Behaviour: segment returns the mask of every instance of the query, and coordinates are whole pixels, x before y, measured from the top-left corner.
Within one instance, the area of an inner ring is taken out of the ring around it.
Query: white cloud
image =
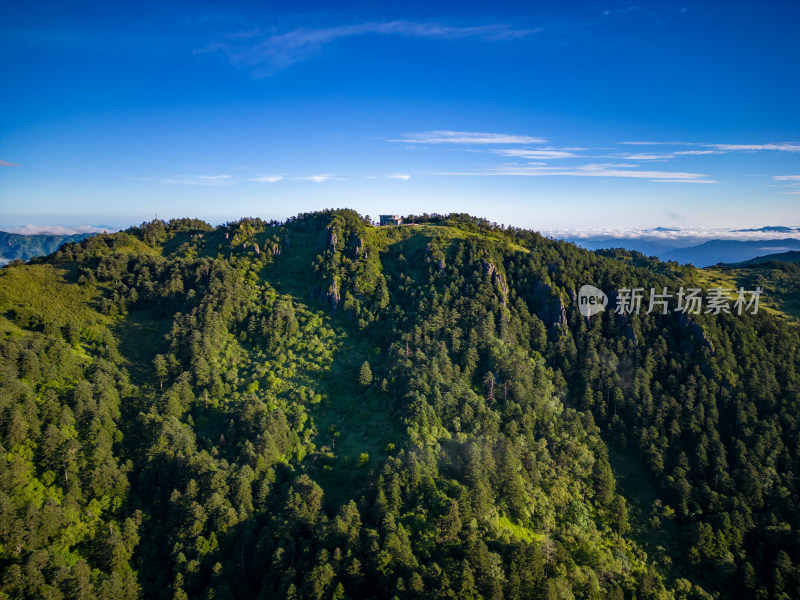
[[[394,179],[406,181],[410,179],[411,177],[410,175],[406,174],[392,174],[394,175],[389,175],[385,177],[389,179]]]
[[[624,158],[632,160],[667,160],[675,158],[679,156],[695,156],[702,155],[723,154],[724,152],[717,150],[687,150],[685,151],[676,151],[668,153],[655,153],[645,152],[633,154],[623,154]]]
[[[650,181],[661,183],[691,183],[710,184],[717,183],[719,182],[714,180],[698,179],[653,179]]]
[[[521,166],[505,165],[482,171],[468,172],[457,172],[437,173],[443,175],[478,175],[501,176],[559,176],[628,178],[645,179],[657,182],[717,183],[712,180],[706,179],[706,175],[696,173],[664,171],[643,171],[635,170],[635,166],[631,165],[597,164],[588,164],[575,167]]]
[[[163,183],[170,184],[189,185],[216,186],[229,185],[236,182],[232,176],[223,174],[224,175],[207,175],[177,176],[161,180]]]
[[[689,151],[675,152],[672,154],[708,154],[716,152],[749,151],[773,151],[800,152],[800,144],[791,142],[759,144],[716,144],[685,142],[663,142],[641,141],[623,141],[618,144],[627,145],[649,145],[672,146],[698,146],[716,149],[709,151]]]
[[[783,176],[774,176],[773,179],[779,181],[800,181],[800,175],[787,175]]]
[[[655,229],[651,228],[647,229],[625,227],[569,228],[545,230],[539,232],[550,237],[561,238],[594,240],[613,238],[648,240],[652,242],[662,242],[676,247],[696,244],[713,239],[736,240],[764,240],[783,239],[796,236],[797,232],[775,231],[745,231],[754,228],[749,225],[741,227],[721,228],[695,227],[674,227]]]
[[[770,143],[766,144],[707,144],[704,146],[716,148],[720,150],[733,151],[762,151],[766,150],[792,152],[800,152],[800,144],[792,143]]]
[[[304,27],[281,33],[271,31],[264,33],[258,30],[234,33],[197,51],[198,53],[209,52],[222,52],[233,65],[259,68],[256,74],[262,76],[270,74],[321,53],[324,46],[341,39],[367,35],[396,35],[401,37],[452,40],[472,38],[490,42],[497,41],[508,41],[525,38],[539,31],[539,29],[517,29],[505,24],[493,24],[469,27],[451,26],[433,22],[419,22],[399,20],[387,22],[370,22],[332,27],[310,28]]]
[[[335,180],[341,181],[345,180],[344,178],[329,174],[319,174],[321,175],[316,175],[301,177],[297,177],[293,179],[299,180],[314,181],[312,182],[321,183],[326,181]]]
[[[667,154],[645,153],[638,153],[636,154],[628,155],[624,155],[624,159],[635,160],[665,160],[669,159],[674,158],[675,154]]]
[[[442,130],[404,134],[402,139],[387,140],[391,142],[436,144],[532,144],[547,143],[546,139],[534,137],[501,133],[488,133]]]
[[[539,150],[507,149],[500,150],[491,150],[496,154],[503,156],[515,157],[542,160],[566,158],[574,158],[580,156],[568,151],[547,149]]]
[[[644,141],[622,141],[618,144],[629,145],[661,145],[665,146],[674,145],[686,145],[690,146],[699,144],[691,142],[666,142]]]
[[[249,181],[261,183],[274,183],[279,181],[283,179],[283,176],[257,176],[249,179]]]

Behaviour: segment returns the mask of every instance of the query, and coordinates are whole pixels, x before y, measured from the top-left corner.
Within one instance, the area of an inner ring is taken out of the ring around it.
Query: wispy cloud
[[[503,156],[514,157],[538,160],[542,160],[568,158],[575,158],[579,156],[572,152],[561,150],[546,149],[540,150],[510,149],[498,149],[491,152]]]
[[[693,227],[664,227],[645,229],[620,226],[613,227],[571,228],[541,230],[542,234],[557,238],[596,240],[615,238],[637,239],[663,243],[677,247],[683,247],[704,242],[713,239],[736,240],[766,240],[783,239],[796,236],[796,232],[800,233],[800,227],[792,227],[793,231],[775,231],[759,229],[754,229],[749,226],[725,228]]]
[[[679,145],[677,146],[686,145],[698,145],[692,142],[668,142],[646,141],[622,141],[618,144],[627,145],[655,145],[672,146]]]
[[[346,179],[335,175],[327,174],[319,174],[321,175],[316,175],[300,177],[296,177],[293,179],[299,180],[312,181],[317,183],[321,183],[327,181],[334,180],[343,181]]]
[[[685,151],[679,151],[668,153],[647,153],[625,154],[623,155],[625,159],[636,160],[667,160],[675,158],[679,156],[693,156],[719,154],[723,154],[725,152],[713,150],[689,150]]]
[[[13,163],[4,160],[0,160],[0,166],[9,167],[16,167],[20,165]]]
[[[779,181],[799,181],[800,183],[800,175],[783,175],[781,176],[774,176],[773,179]]]
[[[518,29],[505,24],[494,24],[475,26],[454,26],[433,22],[420,22],[397,20],[386,22],[371,22],[330,27],[309,28],[303,27],[281,33],[256,30],[230,34],[196,52],[221,52],[236,66],[259,68],[257,75],[269,75],[320,53],[324,46],[342,39],[368,35],[392,35],[413,38],[452,40],[472,38],[490,42],[518,40],[536,33],[540,29]]]
[[[381,175],[370,175],[364,176],[364,179],[372,180],[385,179],[399,180],[406,181],[410,179],[411,175],[400,173],[393,173],[395,174]]]
[[[644,179],[660,183],[717,183],[716,181],[708,179],[706,175],[697,173],[664,171],[638,171],[630,165],[598,164],[587,164],[575,167],[521,166],[505,165],[481,171],[463,172],[445,172],[437,174],[444,175],[525,176],[529,177],[546,176],[603,177]]]
[[[82,233],[102,233],[108,231],[116,231],[116,229],[110,226],[102,226],[84,225],[69,227],[54,225],[37,225],[29,224],[27,225],[5,229],[7,232],[25,235],[50,234],[53,235],[70,235]]]
[[[793,142],[776,142],[761,144],[716,144],[689,142],[665,142],[643,141],[623,141],[618,144],[625,145],[649,145],[672,146],[696,146],[715,149],[711,151],[691,151],[675,152],[671,154],[705,154],[716,151],[719,152],[734,152],[741,151],[745,152],[766,151],[800,152],[800,144]]]
[[[279,181],[283,179],[283,176],[257,176],[249,179],[249,181],[261,183],[274,183]]]
[[[542,138],[520,135],[515,135],[503,133],[489,133],[441,130],[403,134],[402,139],[392,139],[387,141],[394,142],[429,144],[538,144],[545,143],[549,140]]]
[[[221,175],[204,175],[178,176],[162,179],[161,182],[167,184],[188,185],[217,186],[230,185],[237,181],[230,175],[223,174]]]
[[[731,151],[780,151],[796,153],[796,152],[800,152],[800,144],[794,143],[769,143],[765,144],[706,144],[706,146],[716,148],[720,150]]]

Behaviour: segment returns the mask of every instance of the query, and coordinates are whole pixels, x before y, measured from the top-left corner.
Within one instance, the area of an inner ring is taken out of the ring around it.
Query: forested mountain
[[[13,260],[25,260],[50,254],[55,251],[63,244],[69,242],[77,242],[94,234],[86,233],[68,235],[52,234],[42,234],[26,235],[0,231],[0,265],[4,264]]]
[[[697,270],[618,251],[599,253],[463,215],[415,218],[416,226],[377,228],[351,210],[303,214],[284,223],[246,219],[215,228],[196,220],[159,221],[66,245],[50,257],[2,269],[0,279],[0,598],[709,598],[797,598],[800,594],[800,338],[797,327],[763,310],[756,314],[616,314],[610,309],[586,319],[578,310],[575,293],[585,283],[606,290],[701,286]]]

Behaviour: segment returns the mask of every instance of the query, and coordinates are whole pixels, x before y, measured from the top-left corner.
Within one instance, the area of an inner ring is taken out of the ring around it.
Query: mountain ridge
[[[791,594],[797,585],[796,500],[798,385],[798,331],[770,315],[615,314],[610,310],[586,320],[578,311],[576,291],[587,282],[604,289],[698,285],[697,270],[631,253],[592,253],[523,229],[501,228],[468,215],[422,216],[409,226],[374,228],[352,210],[300,214],[284,222],[244,219],[215,227],[194,219],[159,221],[65,245],[51,256],[3,269],[0,279],[0,409],[6,478],[0,479],[0,508],[15,542],[0,549],[6,594],[23,598],[82,585],[88,594],[121,597],[570,597],[704,597],[708,592],[743,598],[759,590]]]

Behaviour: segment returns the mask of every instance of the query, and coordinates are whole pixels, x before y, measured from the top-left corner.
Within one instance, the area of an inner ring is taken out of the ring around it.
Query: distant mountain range
[[[698,267],[705,267],[721,263],[740,263],[758,258],[770,261],[771,255],[800,251],[800,236],[775,239],[766,239],[767,234],[795,233],[800,234],[800,227],[769,226],[756,229],[745,229],[733,230],[729,233],[747,234],[764,233],[766,238],[756,239],[748,236],[744,239],[712,239],[704,241],[697,236],[653,237],[653,231],[661,234],[681,231],[674,229],[661,227],[642,231],[640,235],[624,237],[599,235],[585,238],[564,238],[586,249],[593,250],[615,248],[622,248],[632,251],[637,251],[649,256],[655,256],[664,261],[674,260],[682,264],[690,263]]]
[[[761,256],[745,261],[741,263],[737,263],[731,266],[746,266],[764,263],[771,261],[777,261],[795,263],[800,263],[800,251],[789,251],[787,252],[772,254]]]
[[[745,229],[733,230],[736,232],[772,232],[787,233],[800,232],[800,227],[774,226],[768,226],[755,229]]]
[[[690,263],[700,267],[710,266],[719,263],[741,262],[766,255],[782,253],[789,251],[800,251],[800,239],[790,238],[775,240],[711,240],[699,245],[676,249],[664,253],[658,257],[664,260],[674,260],[680,263]]]
[[[96,234],[90,233],[82,233],[70,235],[44,234],[24,235],[0,231],[0,266],[17,259],[28,260],[36,257],[49,255],[65,243],[79,241]]]

